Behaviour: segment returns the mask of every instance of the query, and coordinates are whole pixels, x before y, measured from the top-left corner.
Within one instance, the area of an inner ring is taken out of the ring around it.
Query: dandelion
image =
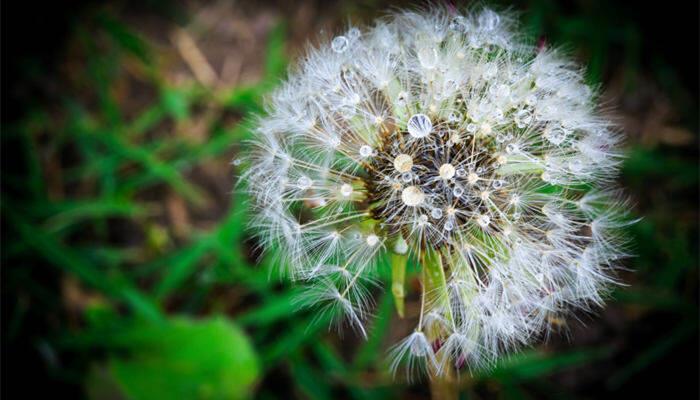
[[[562,325],[563,317],[577,309],[588,310],[603,303],[607,289],[615,282],[616,262],[626,255],[626,241],[619,228],[628,224],[619,192],[611,188],[622,157],[617,147],[621,139],[596,105],[594,92],[584,83],[582,70],[556,51],[523,43],[510,16],[482,8],[463,15],[441,7],[430,11],[394,13],[366,30],[351,29],[318,48],[312,48],[282,86],[269,99],[266,115],[258,119],[245,179],[254,204],[253,225],[263,248],[275,250],[291,277],[311,287],[305,298],[328,312],[339,313],[362,335],[373,304],[368,286],[378,284],[378,267],[388,259],[392,270],[391,290],[400,316],[404,314],[406,263],[413,259],[420,267],[421,299],[415,330],[392,350],[394,368],[407,359],[408,366],[429,369],[432,375],[449,374],[451,370],[489,366],[500,357],[537,341]]]

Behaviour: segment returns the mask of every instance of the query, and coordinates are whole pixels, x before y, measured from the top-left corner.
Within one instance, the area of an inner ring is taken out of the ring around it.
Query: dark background
[[[284,297],[296,290],[286,282],[267,281],[266,266],[254,266],[253,244],[243,229],[245,221],[234,218],[242,200],[233,192],[234,172],[229,163],[246,134],[245,116],[260,110],[261,99],[284,75],[285,68],[319,32],[333,32],[348,21],[367,22],[392,6],[409,4],[378,1],[222,2],[103,2],[91,1],[31,3],[2,2],[2,391],[10,398],[40,395],[105,398],[124,397],[124,384],[115,368],[118,359],[138,360],[143,348],[111,344],[111,335],[134,328],[153,305],[159,318],[169,321],[176,315],[204,321],[214,314],[243,329],[262,366],[251,394],[261,398],[421,398],[427,395],[427,384],[394,382],[384,371],[383,350],[405,332],[405,325],[393,315],[389,298],[380,298],[376,324],[383,333],[366,344],[349,333],[341,337],[311,323],[310,312],[294,312]],[[567,338],[556,338],[489,373],[464,379],[463,398],[596,398],[667,395],[698,398],[698,5],[692,2],[650,3],[615,1],[533,1],[497,4],[518,12],[530,37],[564,48],[588,68],[588,81],[603,88],[601,97],[629,138],[621,182],[635,202],[634,214],[644,219],[630,229],[638,256],[630,260],[622,276],[629,285],[616,291],[607,308],[570,324]],[[178,27],[192,38],[218,77],[213,82],[205,80],[182,52]],[[149,307],[123,293],[134,289]],[[206,385],[209,378],[191,377],[193,386]]]

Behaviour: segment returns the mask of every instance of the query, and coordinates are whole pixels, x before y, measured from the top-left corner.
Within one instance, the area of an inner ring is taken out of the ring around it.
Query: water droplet
[[[496,93],[498,97],[502,98],[506,98],[510,95],[511,91],[509,86],[504,84],[502,84],[498,86]]]
[[[394,252],[398,254],[406,254],[408,251],[408,245],[404,239],[400,237],[396,242],[394,246]]]
[[[233,160],[233,165],[236,166],[237,166],[241,165],[242,161],[240,158],[238,158]]]
[[[487,227],[490,223],[491,220],[489,216],[484,214],[481,214],[477,219],[477,223],[483,228]]]
[[[455,174],[455,168],[451,164],[447,163],[441,165],[439,169],[439,175],[443,180],[447,180],[452,178]]]
[[[426,214],[425,216],[424,214],[419,216],[418,221],[421,224],[426,224],[428,222],[428,218]]]
[[[452,30],[461,33],[463,33],[467,31],[468,27],[466,18],[464,16],[458,15],[460,16],[457,16],[450,22],[449,27]]]
[[[454,223],[451,221],[446,221],[443,228],[447,231],[452,231],[454,227]]]
[[[569,161],[568,167],[569,165],[569,170],[575,173],[581,172],[583,169],[583,164],[580,160],[576,159]]]
[[[435,209],[431,210],[431,215],[434,219],[438,219],[442,217],[443,213],[441,209],[437,208],[433,208]]]
[[[453,195],[456,197],[461,197],[464,193],[464,189],[460,186],[455,186],[453,189]]]
[[[517,152],[519,150],[517,145],[512,143],[511,143],[506,146],[506,151],[508,154],[512,154]]]
[[[463,168],[458,168],[456,171],[456,175],[459,177],[463,177],[466,176],[466,170]]]
[[[349,43],[348,39],[344,36],[340,35],[342,36],[337,36],[332,40],[331,45],[332,50],[337,53],[341,53],[345,52],[348,48],[349,47]]]
[[[486,31],[492,31],[497,28],[500,23],[500,16],[493,11],[487,9],[480,14],[478,18],[478,24],[480,28]]]
[[[401,179],[406,183],[412,182],[413,176],[410,172],[406,172],[401,175]]]
[[[359,153],[361,157],[365,158],[370,156],[371,154],[372,156],[372,151],[373,151],[371,147],[367,145],[364,145],[360,147]]]
[[[505,182],[506,181],[500,180],[496,180],[494,181],[493,181],[492,185],[494,189],[498,189],[502,188]]]
[[[303,190],[305,190],[311,187],[313,183],[313,182],[309,177],[303,176],[297,180],[298,187]]]
[[[371,247],[373,247],[379,243],[379,238],[378,236],[374,234],[369,234],[366,239],[366,243]]]
[[[559,145],[566,139],[567,133],[565,130],[558,126],[554,126],[548,125],[544,131],[544,135],[547,140],[551,143],[555,145]]]
[[[416,114],[411,116],[409,120],[407,125],[407,129],[410,135],[415,138],[423,138],[427,136],[431,133],[433,127],[432,123],[430,119],[427,115],[423,114]]]
[[[432,47],[423,47],[417,50],[417,56],[420,63],[423,68],[428,69],[433,69],[437,66],[438,58],[437,50]]]
[[[352,193],[353,191],[353,187],[349,184],[346,183],[341,186],[340,191],[341,195],[345,197],[349,197]]]
[[[353,27],[347,33],[348,37],[352,40],[356,40],[357,39],[361,36],[361,32],[359,28]]]
[[[400,106],[405,106],[407,102],[408,97],[408,93],[404,91],[402,91],[398,93],[396,100],[397,105]]]
[[[344,118],[348,120],[352,118],[356,115],[357,112],[356,107],[350,104],[344,104],[338,107],[338,111],[341,115]]]
[[[492,63],[485,68],[484,73],[484,77],[488,78],[492,78],[496,76],[498,72],[498,67],[496,64]]]
[[[532,120],[532,115],[530,111],[523,109],[518,111],[515,115],[514,120],[518,128],[522,129],[529,125]]]

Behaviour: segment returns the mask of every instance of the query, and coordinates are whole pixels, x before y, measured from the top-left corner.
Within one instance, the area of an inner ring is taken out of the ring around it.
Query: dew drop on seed
[[[300,189],[305,190],[311,187],[313,183],[311,179],[305,176],[301,176],[297,181],[298,186]]]
[[[366,239],[366,243],[371,247],[373,247],[378,244],[379,240],[378,236],[373,234],[369,234]]]
[[[449,114],[448,119],[449,122],[454,123],[461,121],[463,117],[461,113],[457,111],[454,111]]]
[[[463,177],[466,176],[466,170],[463,168],[458,168],[456,171],[456,175],[459,177]]]
[[[527,110],[522,110],[518,111],[515,115],[514,120],[516,124],[517,127],[521,129],[525,128],[531,121],[532,117],[531,113]]]
[[[424,214],[419,216],[418,220],[420,224],[426,224],[428,222],[428,218],[426,214],[425,216]]]
[[[460,186],[455,186],[457,187],[453,188],[453,195],[456,197],[461,197],[464,193],[464,189]]]
[[[356,115],[356,107],[350,104],[344,104],[339,107],[338,110],[342,117],[348,120],[352,118]]]
[[[466,32],[467,28],[467,22],[465,17],[460,15],[458,16],[457,16],[450,22],[449,27],[451,30],[462,33]]]
[[[402,181],[406,183],[411,182],[413,178],[413,176],[410,172],[406,172],[401,175],[401,177]]]
[[[511,143],[506,146],[506,151],[508,154],[512,154],[518,151],[518,146],[515,144]]]
[[[454,223],[451,221],[447,221],[444,225],[444,230],[448,231],[452,231],[454,227]]]
[[[569,166],[569,170],[575,173],[581,172],[583,168],[582,162],[580,160],[574,159],[576,160],[571,160],[568,165]]]
[[[405,91],[401,91],[397,96],[396,101],[397,105],[400,106],[405,106],[407,102],[408,96],[408,95]]]
[[[331,47],[333,51],[337,53],[341,53],[345,52],[348,48],[349,47],[349,43],[348,39],[344,36],[341,35],[334,38],[331,43]]]
[[[547,140],[554,145],[558,145],[562,143],[566,136],[566,132],[562,129],[558,127],[547,127],[545,130],[544,135]]]
[[[372,156],[372,149],[371,147],[367,145],[363,145],[362,147],[361,145],[359,152],[361,157],[365,158],[370,156],[371,154]]]
[[[431,212],[431,216],[435,219],[437,219],[441,218],[443,214],[442,210],[438,208],[434,208]]]
[[[454,176],[456,171],[455,170],[454,166],[448,163],[446,163],[441,165],[439,169],[439,174],[442,179],[446,180],[450,179]]]
[[[233,165],[236,166],[237,166],[241,165],[242,161],[242,160],[238,158],[233,160]]]
[[[423,68],[428,69],[433,69],[437,66],[438,58],[437,50],[432,47],[424,47],[417,50],[417,56],[420,63]]]
[[[348,37],[352,40],[356,40],[357,39],[361,36],[361,32],[360,29],[356,28],[351,28],[347,33]]]
[[[480,215],[477,219],[477,223],[483,228],[487,227],[489,224],[491,219],[490,218],[488,215]]]
[[[427,115],[423,114],[416,114],[411,116],[408,122],[407,127],[409,133],[412,137],[417,138],[423,138],[427,136],[431,133],[433,127],[432,123],[430,119]]]
[[[493,181],[492,185],[494,189],[499,189],[503,187],[504,183],[504,181],[502,180],[496,180],[494,181]]]
[[[349,184],[346,183],[341,186],[340,191],[341,195],[345,197],[349,197],[352,193],[353,191],[353,187]]]
[[[478,24],[480,28],[486,31],[491,31],[497,28],[500,23],[500,16],[491,10],[485,10],[479,15],[478,20]]]
[[[396,243],[394,247],[394,252],[398,254],[406,254],[408,251],[408,245],[405,240],[404,241],[401,237]]]

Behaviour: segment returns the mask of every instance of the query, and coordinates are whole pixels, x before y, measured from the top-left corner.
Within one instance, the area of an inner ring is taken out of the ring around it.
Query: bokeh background
[[[307,44],[350,23],[368,22],[399,3],[380,1],[248,1],[170,2],[152,1],[2,2],[2,392],[9,398],[37,398],[48,393],[57,398],[144,399],[310,398],[315,399],[428,398],[428,384],[394,379],[386,372],[385,350],[412,326],[395,316],[391,296],[379,291],[370,337],[366,342],[349,331],[340,336],[310,310],[298,310],[293,300],[298,288],[270,273],[270,261],[255,254],[255,243],[246,230],[246,198],[235,191],[236,166],[230,165],[250,131],[245,117],[260,111],[264,96],[280,81]],[[643,219],[629,229],[637,253],[621,275],[628,285],[616,289],[606,309],[568,322],[568,334],[503,361],[492,371],[461,377],[461,398],[605,398],[666,396],[698,398],[698,6],[696,2],[639,3],[596,0],[535,0],[495,5],[517,11],[531,40],[562,47],[587,67],[587,81],[603,88],[601,100],[628,136],[628,155],[619,180],[634,201],[633,214]]]

